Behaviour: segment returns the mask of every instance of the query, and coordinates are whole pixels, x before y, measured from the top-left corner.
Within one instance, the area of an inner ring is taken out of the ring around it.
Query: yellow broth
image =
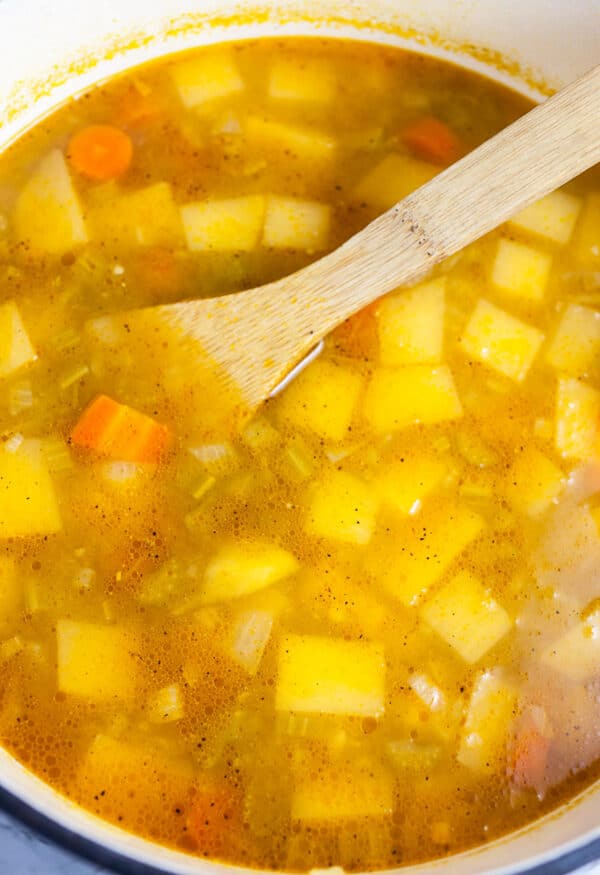
[[[134,326],[118,314],[131,308],[250,288],[293,271],[341,242],[390,205],[529,109],[526,100],[499,85],[441,62],[389,48],[339,41],[286,39],[213,47],[138,69],[70,102],[0,158],[0,737],[4,746],[37,774],[88,809],[133,832],[191,853],[260,868],[300,870],[335,865],[359,871],[424,861],[487,842],[548,812],[595,779],[600,751],[600,177],[592,171],[445,263],[411,289],[400,289],[335,330],[320,356],[282,394],[268,402],[240,434],[208,434],[220,401],[180,351],[145,321]],[[93,125],[111,125],[114,149],[87,151],[73,138]]]

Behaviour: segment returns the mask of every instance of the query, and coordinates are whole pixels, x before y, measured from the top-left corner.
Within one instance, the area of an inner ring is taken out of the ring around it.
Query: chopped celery
[[[265,649],[269,641],[273,625],[273,617],[269,612],[258,610],[252,610],[241,612],[235,620],[229,652],[235,662],[247,670],[249,674],[254,675],[257,671]]]
[[[80,365],[75,367],[64,375],[59,382],[60,389],[64,391],[85,378],[89,374],[90,370],[87,365]]]
[[[284,475],[288,475],[292,481],[302,481],[308,479],[314,470],[314,455],[300,436],[294,436],[287,443],[282,452],[282,458]]]
[[[192,493],[193,498],[198,501],[206,496],[217,483],[217,479],[212,475],[207,475],[194,489]]]
[[[393,766],[398,769],[422,772],[426,772],[436,765],[442,754],[442,747],[434,744],[422,745],[410,738],[406,739],[389,741],[386,745],[386,753]]]

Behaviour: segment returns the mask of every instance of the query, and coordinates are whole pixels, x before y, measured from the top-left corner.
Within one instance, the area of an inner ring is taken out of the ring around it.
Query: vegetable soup
[[[527,209],[408,288],[399,289],[336,328],[318,357],[250,420],[235,428],[221,410],[220,393],[174,329],[135,308],[251,288],[297,270],[334,246],[530,108],[526,99],[473,73],[397,49],[345,41],[292,38],[213,46],[137,69],[80,96],[30,131],[0,159],[0,742],[22,762],[71,799],[125,829],[192,854],[254,867],[301,871],[335,864],[356,872],[428,860],[493,840],[569,800],[597,778],[600,746],[600,177],[597,168]]]

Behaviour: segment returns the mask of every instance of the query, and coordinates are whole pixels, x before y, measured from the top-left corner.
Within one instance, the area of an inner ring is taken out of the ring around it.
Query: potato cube
[[[205,571],[201,599],[202,604],[226,601],[248,595],[285,579],[294,574],[299,566],[298,562],[290,552],[274,544],[245,541],[236,541],[221,548],[209,562]]]
[[[367,421],[376,432],[383,433],[402,429],[418,423],[431,424],[457,419],[464,413],[456,389],[452,374],[447,366],[441,365],[433,368],[425,365],[414,365],[396,369],[380,368],[375,371],[365,393],[364,414]]]
[[[579,380],[568,378],[559,380],[557,389],[556,408],[555,441],[556,450],[563,458],[585,460],[591,458],[594,454],[597,442],[600,413],[600,392]]]
[[[7,555],[0,557],[0,629],[2,629],[13,620],[15,619],[21,606],[22,600],[22,584],[17,573],[16,561]]]
[[[545,650],[542,656],[542,662],[570,680],[584,683],[597,675],[600,664],[600,610],[598,610],[584,620],[579,622]]]
[[[587,195],[573,242],[573,248],[576,255],[581,261],[596,265],[600,260],[600,192],[594,192]]]
[[[501,239],[498,244],[496,255],[492,268],[491,281],[497,288],[513,297],[527,301],[538,302],[544,299],[552,262],[550,256],[530,246],[510,240]]]
[[[536,328],[525,323],[485,300],[480,298],[459,342],[466,355],[485,364],[505,376],[518,382],[524,381],[545,336]]]
[[[144,799],[144,820],[152,830],[164,829],[165,811],[184,810],[191,797],[194,776],[189,765],[158,752],[154,745],[134,743],[99,733],[85,752],[75,778],[76,796],[96,814],[112,817],[119,813],[124,819],[124,823],[133,828],[132,797]]]
[[[334,139],[325,133],[311,128],[287,124],[256,116],[249,116],[246,121],[245,134],[249,144],[262,152],[271,151],[307,161],[328,161],[334,157],[336,144]]]
[[[436,166],[409,156],[392,153],[388,155],[370,171],[365,176],[356,187],[353,193],[354,200],[368,205],[379,210],[386,210],[429,181],[439,172],[440,168]]]
[[[495,669],[481,673],[475,682],[462,731],[457,758],[461,764],[480,774],[504,773],[506,765],[506,747],[512,721],[515,715],[517,700],[516,690],[499,669]]]
[[[282,640],[279,655],[276,697],[276,710],[281,711],[309,712],[379,717],[384,713],[385,665],[383,646],[376,643],[310,635],[288,635]]]
[[[396,459],[386,464],[385,471],[376,479],[376,486],[377,494],[384,503],[405,515],[411,515],[417,513],[421,508],[422,502],[442,481],[448,472],[448,464],[442,459],[430,454],[418,452],[414,454],[405,453],[402,460]]]
[[[160,246],[171,247],[182,246],[185,239],[179,209],[175,202],[171,186],[164,181],[151,185],[92,206],[88,211],[88,221],[93,237],[121,247],[148,246]]]
[[[581,202],[579,198],[562,191],[557,190],[527,207],[511,219],[508,224],[516,228],[533,234],[559,244],[566,244],[571,238],[581,207]]]
[[[293,820],[307,822],[336,821],[342,819],[354,819],[366,817],[380,817],[392,814],[394,800],[392,779],[389,772],[372,761],[359,760],[358,762],[327,769],[319,768],[315,771],[306,771],[301,775],[293,791],[291,815]]]
[[[220,48],[178,63],[171,70],[171,76],[183,104],[188,108],[196,108],[206,103],[227,97],[241,92],[244,88],[244,83],[237,66],[233,51],[228,48]]]
[[[18,307],[13,300],[0,305],[0,378],[8,376],[27,364],[37,360],[37,355],[33,347],[24,325]]]
[[[534,447],[530,446],[525,446],[516,457],[506,476],[506,492],[511,505],[518,511],[533,517],[537,516],[547,510],[562,491],[565,483],[563,472],[546,456]]]
[[[24,440],[15,450],[5,443],[0,449],[0,538],[41,536],[56,533],[62,529],[62,522],[52,481],[44,460],[39,441],[33,440]]]
[[[408,291],[403,291],[388,297],[382,301],[377,310],[377,319],[381,364],[388,366],[394,366],[429,363],[433,364],[441,362],[444,339],[445,295],[446,278],[438,278],[424,283]]]
[[[265,212],[265,198],[261,195],[249,195],[230,199],[212,200],[187,204],[180,208],[181,219],[188,247],[192,251],[251,251],[258,246],[263,227]]]
[[[327,248],[330,223],[330,206],[325,204],[293,198],[270,195],[267,200],[262,243],[268,248],[287,248],[314,252]]]
[[[14,228],[16,235],[26,241],[34,251],[54,255],[61,255],[88,241],[88,235],[78,196],[72,183],[66,161],[61,151],[57,149],[51,152],[40,162],[23,188],[16,202],[14,214]]]
[[[375,527],[377,508],[377,500],[372,489],[354,475],[341,471],[333,471],[324,480],[313,484],[310,504],[305,523],[305,530],[312,535],[364,546],[370,541]]]
[[[362,378],[348,369],[323,359],[317,359],[302,372],[283,393],[278,403],[278,417],[280,423],[290,422],[292,426],[311,431],[328,440],[339,441],[346,437],[351,423],[362,386]]]
[[[414,605],[427,590],[445,573],[452,563],[478,536],[484,528],[484,520],[468,508],[449,501],[440,501],[423,510],[398,537],[396,546],[391,554],[382,551],[375,561],[377,576],[389,593],[407,605]]]
[[[563,312],[556,332],[546,351],[545,360],[559,372],[576,377],[584,376],[598,359],[600,352],[600,312],[587,307],[574,304],[568,304]]]
[[[272,99],[287,101],[299,101],[320,104],[332,103],[336,93],[336,80],[334,70],[329,63],[321,59],[305,58],[288,58],[284,57],[274,61],[270,71],[268,85],[268,94]]]
[[[464,661],[470,664],[477,662],[508,633],[512,626],[512,622],[506,611],[496,601],[477,578],[469,572],[464,571],[455,576],[423,604],[420,613],[426,621],[445,641],[457,651]]]
[[[137,643],[134,635],[119,627],[62,619],[57,622],[57,655],[58,689],[64,693],[97,701],[134,699],[137,685]]]

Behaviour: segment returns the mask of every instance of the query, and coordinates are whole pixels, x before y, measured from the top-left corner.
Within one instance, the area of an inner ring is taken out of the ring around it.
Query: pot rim
[[[77,856],[112,870],[120,875],[171,875],[168,869],[143,862],[70,829],[42,812],[32,804],[7,790],[0,783],[0,809],[4,811],[49,840],[55,845]],[[569,875],[578,871],[589,865],[600,861],[600,837],[585,838],[581,846],[565,850],[555,858],[531,865],[526,864],[514,869],[513,875]],[[272,871],[255,869],[256,873]]]
[[[0,774],[0,808],[68,852],[123,875],[170,875],[173,871],[167,862],[150,863],[135,856],[135,848],[120,850],[115,842],[111,842],[108,832],[115,827],[106,822],[107,831],[97,837],[69,828],[60,814],[54,816],[48,807],[36,806],[31,792],[7,789]],[[548,850],[539,856],[530,856],[518,863],[496,870],[500,875],[546,875],[566,875],[600,860],[600,835],[597,826],[592,832],[588,829],[575,838],[555,848],[550,858]],[[474,56],[466,63],[470,53],[461,51],[461,47],[443,46],[431,52],[431,44],[417,44],[412,37],[395,36],[391,44],[426,54],[433,54],[459,65],[466,66],[483,75],[495,72],[498,81],[531,97],[540,97],[545,90],[539,79],[523,76],[527,71],[517,65],[516,72],[499,71],[493,59],[481,60]],[[253,869],[190,856],[190,865],[197,861],[199,874],[208,866],[208,871],[267,873],[267,870]],[[232,37],[217,28],[208,42],[233,41],[250,38],[237,24],[233,29],[238,34]],[[323,32],[313,31],[312,36],[349,37],[355,26],[344,21],[341,26]],[[11,144],[33,124],[39,123],[49,112],[35,113],[35,120],[22,126],[3,144],[0,129],[0,150]],[[350,38],[370,42],[376,41],[381,34],[376,23]],[[134,60],[110,70],[110,75],[140,64],[133,51]],[[278,35],[295,35],[294,21],[290,26],[277,27]],[[64,105],[69,98],[51,100],[52,112]],[[94,85],[106,79],[97,70],[90,74]],[[270,31],[274,22],[269,22],[264,29],[266,38],[276,35]],[[505,841],[518,834],[518,830],[499,838]],[[5,0],[4,9],[9,11],[12,0]],[[167,851],[169,847],[146,841]],[[552,812],[551,816],[560,816],[560,808]],[[419,867],[410,865],[410,871],[416,873]],[[86,82],[77,93],[90,86]],[[526,827],[534,829],[538,820]],[[446,859],[450,867],[453,856]],[[595,792],[600,794],[600,782]],[[43,780],[29,772],[37,780]],[[396,875],[403,871],[395,869]]]

